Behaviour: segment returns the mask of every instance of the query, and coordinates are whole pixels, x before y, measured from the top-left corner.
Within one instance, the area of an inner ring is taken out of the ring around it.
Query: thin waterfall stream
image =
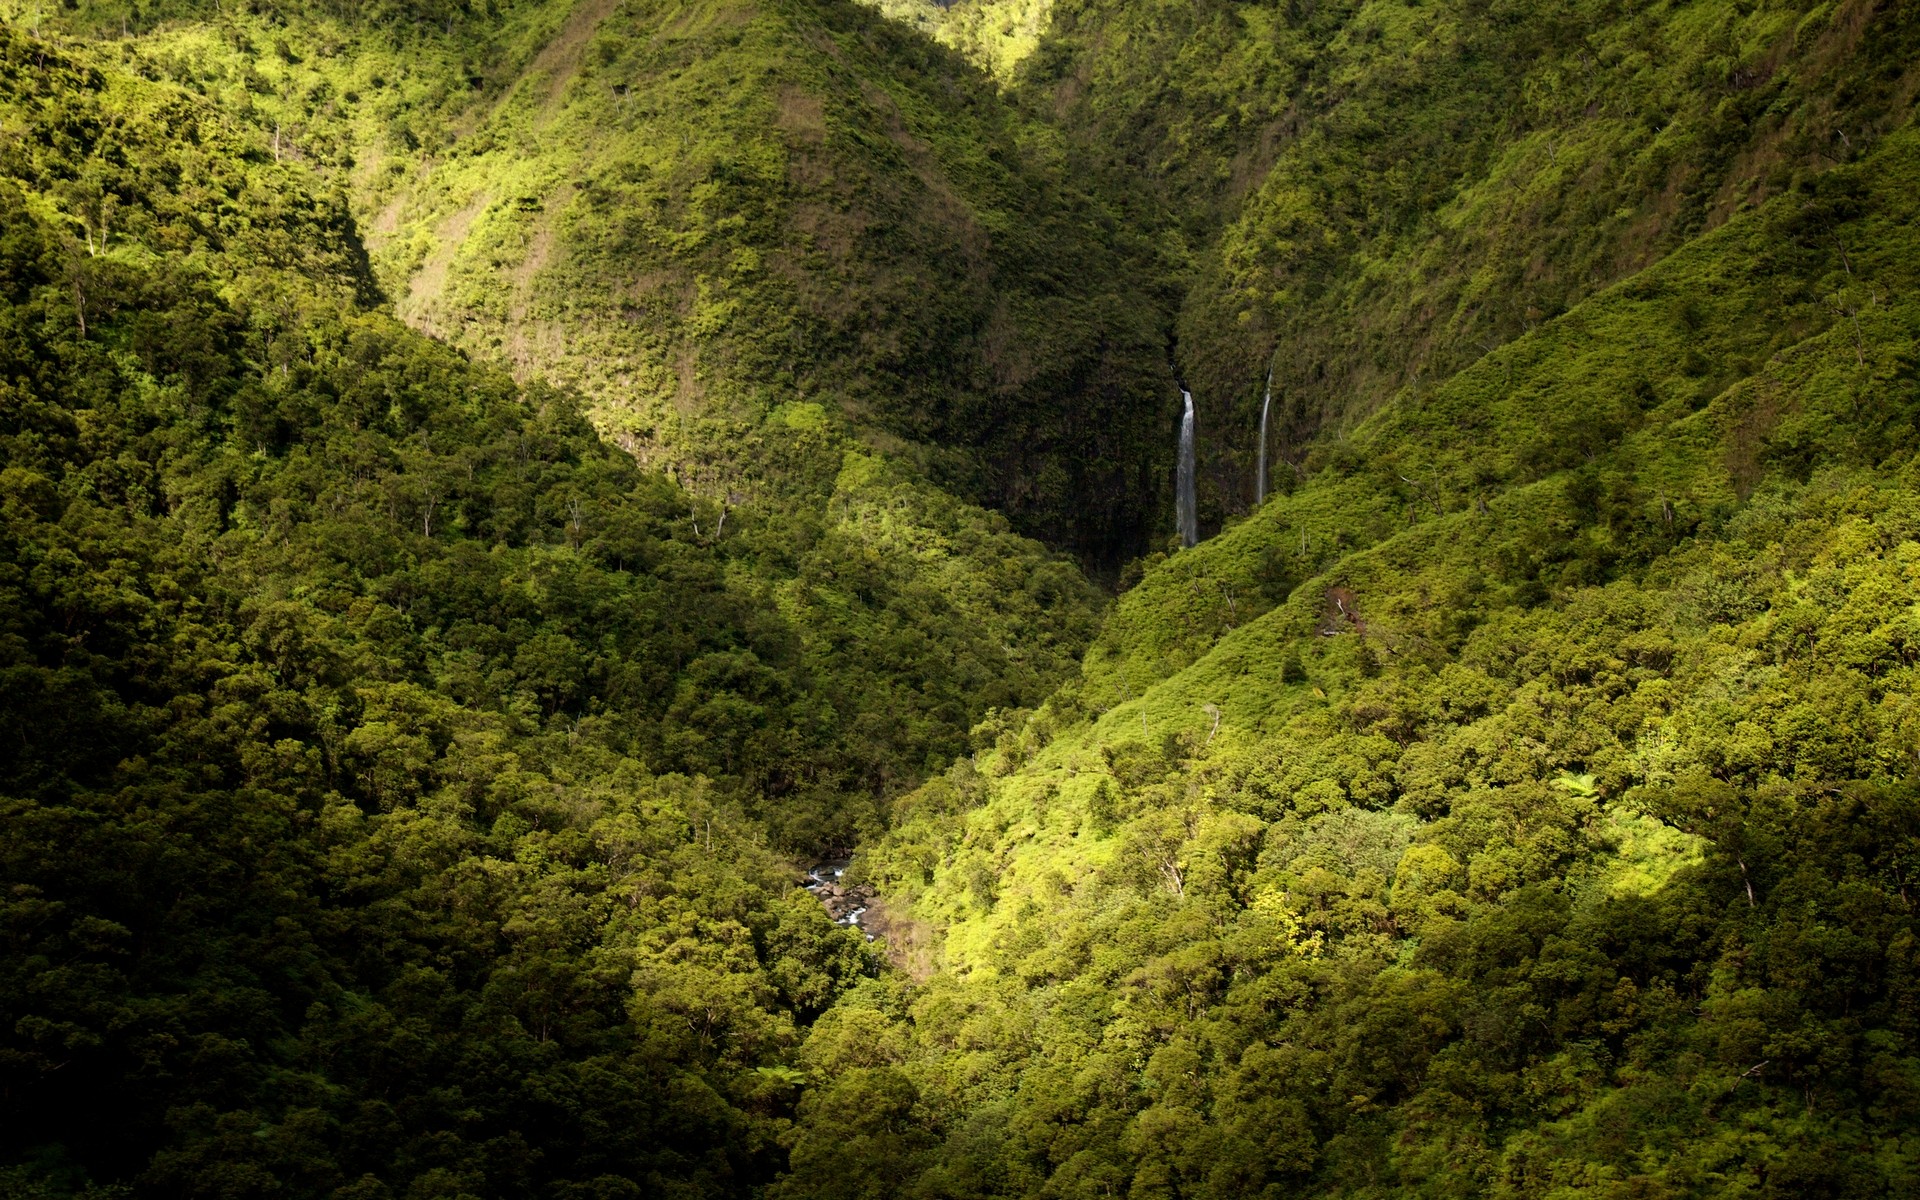
[[[1270,363],[1264,390],[1264,396],[1259,425],[1255,507],[1257,508],[1263,503],[1268,487],[1268,467],[1267,463],[1268,443],[1268,423],[1271,401],[1272,367]]]
[[[1184,547],[1192,547],[1198,542],[1197,511],[1195,492],[1195,409],[1191,393],[1183,387],[1184,409],[1180,433],[1177,478],[1176,514],[1179,533]]]

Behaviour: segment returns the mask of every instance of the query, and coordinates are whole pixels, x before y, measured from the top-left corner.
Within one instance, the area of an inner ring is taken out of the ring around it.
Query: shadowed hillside
[[[1209,526],[1250,505],[1262,380],[1273,364],[1275,454],[1296,461],[1321,429],[1349,430],[1396,395],[1422,396],[1483,356],[1802,179],[1867,154],[1880,136],[1908,121],[1920,82],[1920,29],[1907,6],[1868,0],[1838,4],[1584,3],[1145,4],[1068,0],[1053,5],[1047,39],[1016,71],[1021,94],[1162,190],[1189,255],[1178,325],[1179,365],[1197,392],[1210,460]]]
[[[9,16],[0,45],[0,1197],[629,1197],[906,1200],[1875,1197],[1920,1192],[1920,708],[1920,135],[1912,121],[1920,20],[1897,3],[1299,2],[544,0],[288,6],[141,0]],[[1202,540],[1184,549],[1169,533],[1179,377],[1197,397]],[[1273,365],[1272,490],[1252,503],[1253,433]]]
[[[1306,481],[1215,540],[1155,563],[1109,618],[1082,675],[1024,722],[1003,723],[995,747],[900,801],[893,830],[862,859],[887,901],[913,981],[864,988],[813,1029],[803,1054],[829,1081],[805,1105],[784,1195],[845,1195],[846,1125],[902,1124],[884,1152],[918,1164],[914,1195],[1880,1195],[1912,1187],[1914,852],[1920,832],[1920,729],[1910,697],[1915,662],[1916,452],[1920,452],[1919,139],[1907,128],[1860,162],[1803,182],[1506,346],[1428,394],[1401,397],[1316,456]],[[1694,361],[1748,363],[1738,378],[1705,382]]]
[[[1166,424],[1176,416],[1164,349],[1171,306],[1151,242],[1128,217],[1134,202],[1088,177],[1083,157],[1051,130],[995,103],[991,86],[956,57],[850,4],[558,0],[429,25],[377,9],[325,18],[290,9],[162,21],[139,44],[142,58],[277,134],[276,152],[328,162],[353,196],[381,281],[408,322],[478,354],[580,389],[602,429],[639,457],[721,503],[749,502],[769,485],[741,444],[783,402],[819,402],[859,435],[917,462],[936,482],[1007,513],[1021,530],[1109,571],[1142,548],[1159,514]],[[118,28],[111,6],[91,6],[93,28]]]
[[[883,801],[969,750],[968,728],[995,710],[1037,703],[1089,637],[1098,600],[1072,565],[845,438],[818,404],[786,403],[756,435],[752,451],[779,468],[782,504],[720,509],[596,436],[573,393],[477,363],[407,327],[376,300],[345,198],[320,171],[193,91],[141,77],[142,55],[40,42],[0,28],[0,499],[6,518],[0,540],[0,870],[5,873],[0,1185],[11,1195],[66,1194],[92,1180],[155,1195],[560,1194],[653,1179],[700,1194],[748,1194],[777,1171],[798,1030],[880,961],[800,891],[786,858],[878,832]]]

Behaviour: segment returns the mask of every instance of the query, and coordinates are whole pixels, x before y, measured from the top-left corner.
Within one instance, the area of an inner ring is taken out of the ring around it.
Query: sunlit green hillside
[[[907,1122],[895,1146],[924,1172],[912,1195],[1874,1195],[1913,1188],[1913,872],[1920,841],[1917,578],[1920,417],[1920,138],[1905,130],[1867,159],[1772,200],[1500,350],[1431,394],[1391,405],[1322,456],[1304,483],[1217,539],[1153,565],[1110,617],[1083,675],[984,754],[901,801],[895,828],[863,861],[887,892],[912,982],[825,1018],[805,1051],[828,1082],[806,1106],[787,1195],[831,1193],[848,1123]],[[1703,384],[1694,360],[1744,363],[1740,378]]]
[[[1247,0],[431,0],[81,0],[0,10],[0,1198],[1082,1200],[1876,1198],[1920,1193],[1920,385],[1920,8],[1887,0]],[[1180,380],[1197,399],[1198,545],[1172,537]],[[1252,495],[1263,381],[1271,369],[1270,495]]]
[[[1178,322],[1178,362],[1197,392],[1212,462],[1204,505],[1214,522],[1249,505],[1262,382],[1272,363],[1277,453],[1296,460],[1322,427],[1347,431],[1396,395],[1423,396],[1475,361],[1806,177],[1865,154],[1879,137],[1909,120],[1920,80],[1920,27],[1908,6],[1867,2],[1482,3],[1447,0],[1414,3],[1206,4],[1061,0],[1044,48],[1021,66],[1022,91],[1167,192],[1191,264]]]
[[[992,710],[1036,704],[1086,644],[1098,600],[1074,567],[836,432],[821,404],[783,404],[756,434],[755,454],[780,467],[783,504],[723,507],[662,477],[592,431],[575,394],[477,363],[405,326],[378,300],[345,200],[328,177],[196,93],[138,76],[143,56],[38,42],[0,29],[0,714],[0,870],[5,874],[2,1188],[34,1195],[123,1180],[152,1195],[557,1193],[650,1178],[703,1193],[745,1193],[773,1176],[793,1084],[779,1073],[807,1023],[879,959],[799,891],[790,859],[878,831],[881,802],[968,750],[968,728]]]
[[[1164,351],[1170,307],[1148,235],[1134,227],[1126,195],[1095,187],[1058,133],[993,101],[992,86],[952,55],[848,2],[793,0],[755,5],[717,0],[548,0],[426,24],[378,8],[327,15],[270,6],[235,15],[208,6],[157,24],[136,42],[143,60],[272,133],[275,154],[315,159],[349,189],[377,275],[406,321],[474,353],[579,389],[604,432],[702,497],[748,503],[777,484],[747,447],[774,410],[789,402],[821,403],[840,424],[914,461],[946,487],[1005,510],[1022,530],[1110,569],[1140,549],[1160,510],[1165,424],[1178,401]],[[112,5],[86,6],[92,28],[116,28]]]

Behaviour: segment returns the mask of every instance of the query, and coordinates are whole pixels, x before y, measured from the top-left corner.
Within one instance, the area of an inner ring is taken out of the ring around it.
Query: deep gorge
[[[22,1196],[604,1197],[1883,1196],[1914,1190],[1917,654],[1919,22],[1897,3],[1309,3],[519,0],[391,5],[84,1],[0,13],[0,1101],[0,1194]]]

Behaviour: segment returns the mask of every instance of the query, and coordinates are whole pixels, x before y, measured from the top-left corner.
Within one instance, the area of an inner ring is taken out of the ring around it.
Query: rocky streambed
[[[808,872],[805,888],[819,899],[834,923],[859,928],[870,942],[877,936],[864,922],[874,899],[874,889],[866,884],[845,885],[842,880],[850,864],[850,859],[832,859],[812,867]]]

